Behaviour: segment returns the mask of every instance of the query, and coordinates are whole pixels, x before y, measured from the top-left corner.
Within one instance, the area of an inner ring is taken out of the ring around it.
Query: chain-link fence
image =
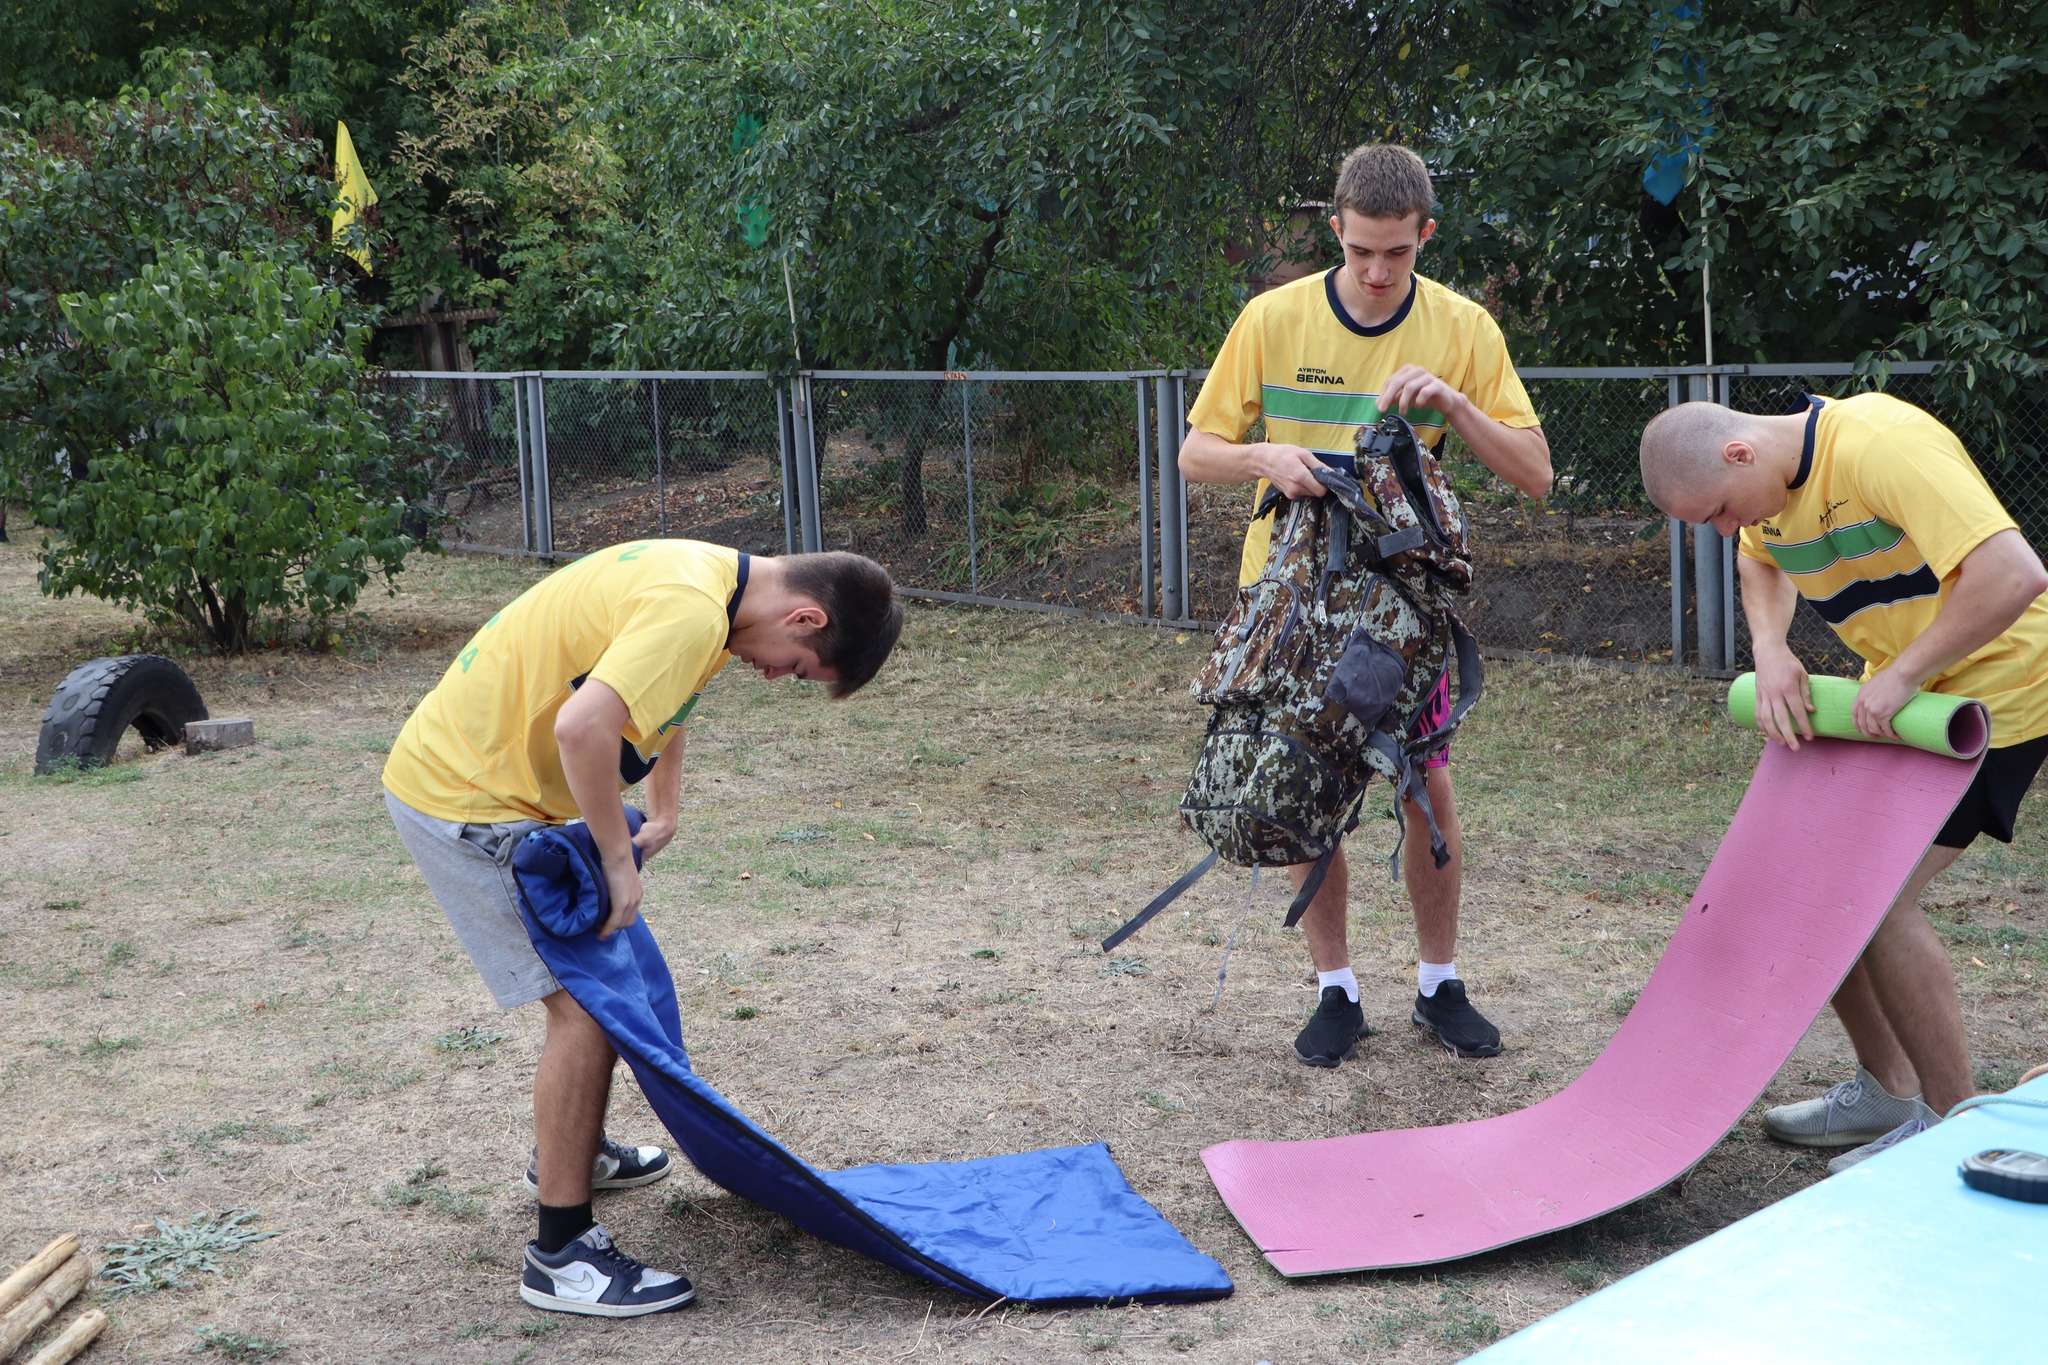
[[[452,523],[447,539],[471,548],[570,556],[624,540],[660,536],[708,539],[758,553],[847,548],[878,559],[913,593],[1187,623],[1218,620],[1231,603],[1251,501],[1249,488],[1184,483],[1177,451],[1204,372],[949,373],[543,372],[520,374],[394,373],[435,415],[452,456],[438,474],[434,497]],[[1719,672],[1751,663],[1731,547],[1706,528],[1677,526],[1647,504],[1636,465],[1640,431],[1659,410],[1690,397],[1714,397],[1745,412],[1785,412],[1804,405],[1806,394],[1858,392],[1871,381],[1840,364],[1699,369],[1533,369],[1523,375],[1549,442],[1556,483],[1541,502],[1515,495],[1451,435],[1439,451],[1473,518],[1476,577],[1467,619],[1490,649],[1692,665]],[[1988,480],[2032,539],[2048,532],[2048,469],[2039,458],[1987,459],[1977,450]],[[1790,638],[1810,667],[1840,673],[1859,666],[1824,622],[1802,604]],[[1894,368],[1888,390],[1942,414],[1927,364]],[[2011,448],[2048,448],[2048,418],[2036,406],[2007,414]],[[1950,421],[1974,450],[1973,432]]]
[[[822,548],[854,550],[883,562],[905,584],[925,591],[1127,614],[1141,613],[1140,527],[1150,507],[1137,475],[1132,379],[1124,373],[910,374],[847,371],[811,374],[803,418],[816,469],[817,541]]]

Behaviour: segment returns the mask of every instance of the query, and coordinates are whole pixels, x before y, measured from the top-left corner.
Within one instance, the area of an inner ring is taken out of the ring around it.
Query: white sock
[[[1440,983],[1458,976],[1455,961],[1446,963],[1419,962],[1418,967],[1418,981],[1419,993],[1424,997],[1433,997]]]
[[[1350,1002],[1357,1003],[1359,999],[1358,986],[1353,969],[1347,967],[1331,971],[1319,971],[1317,975],[1319,996],[1321,991],[1331,986],[1341,986]]]

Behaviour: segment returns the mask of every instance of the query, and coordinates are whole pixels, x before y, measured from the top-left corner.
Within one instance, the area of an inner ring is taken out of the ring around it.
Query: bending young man
[[[1893,737],[1892,718],[1921,689],[1973,697],[1985,703],[1992,721],[1991,746],[1975,779],[1833,1000],[1859,1061],[1857,1075],[1814,1100],[1767,1111],[1765,1127],[1776,1138],[1801,1145],[1857,1147],[1829,1164],[1835,1172],[1922,1130],[1974,1090],[1952,964],[1918,903],[1924,888],[1982,833],[2010,843],[2017,808],[2048,750],[2048,573],[1953,433],[1926,412],[1882,393],[1813,399],[1804,413],[1755,417],[1709,403],[1687,403],[1657,416],[1642,435],[1641,462],[1646,488],[1658,507],[1675,517],[1740,535],[1742,599],[1755,647],[1759,723],[1771,740],[1793,747],[1813,737],[1808,676],[1785,642],[1798,597],[1805,597],[1867,665],[1852,718],[1866,736]]]
[[[1330,225],[1344,254],[1342,265],[1254,297],[1234,324],[1199,393],[1179,460],[1185,477],[1204,483],[1257,482],[1256,499],[1270,483],[1291,498],[1325,494],[1310,471],[1325,464],[1351,469],[1354,431],[1390,411],[1403,412],[1432,451],[1452,429],[1493,473],[1528,496],[1542,496],[1552,482],[1548,445],[1493,319],[1477,304],[1414,272],[1417,254],[1434,231],[1432,183],[1421,160],[1408,148],[1379,143],[1353,150],[1339,170]],[[1419,944],[1418,993],[1410,1016],[1457,1056],[1484,1057],[1500,1052],[1499,1032],[1470,1004],[1454,963],[1462,874],[1461,842],[1446,753],[1431,761],[1425,781],[1451,860],[1439,870],[1424,839],[1408,839],[1402,858]],[[1348,950],[1348,867],[1341,847],[1301,922],[1319,980],[1319,1004],[1294,1044],[1297,1059],[1312,1066],[1337,1067],[1367,1033]],[[1271,515],[1251,525],[1241,559],[1240,584],[1256,581],[1269,554]],[[1432,728],[1451,705],[1447,689],[1439,692],[1422,724]],[[1248,429],[1263,418],[1266,440],[1246,443]],[[1291,869],[1297,887],[1308,872]],[[1405,817],[1422,818],[1412,802]]]
[[[520,838],[542,825],[585,819],[599,850],[613,910],[599,934],[607,938],[636,919],[643,892],[632,849],[653,858],[677,833],[685,719],[709,679],[734,657],[771,679],[788,676],[824,683],[834,698],[850,695],[873,677],[894,647],[902,608],[884,568],[845,552],[766,558],[700,542],[658,539],[600,550],[538,583],[488,621],[406,721],[383,772],[389,813],[427,883],[501,1009],[540,1001],[546,1012],[546,1039],[534,1082],[536,1149],[525,1179],[539,1199],[538,1232],[525,1251],[520,1293],[527,1303],[557,1311],[623,1318],[679,1307],[694,1296],[688,1279],[644,1265],[616,1248],[591,1211],[592,1190],[643,1185],[669,1174],[671,1160],[660,1148],[617,1144],[604,1136],[604,1118],[616,1056],[602,1030],[554,978],[533,947],[520,916],[510,858]],[[636,781],[645,783],[648,819],[629,837],[620,792]]]

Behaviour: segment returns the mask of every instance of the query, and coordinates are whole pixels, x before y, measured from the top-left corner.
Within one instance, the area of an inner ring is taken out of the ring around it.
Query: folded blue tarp
[[[1133,1191],[1102,1143],[960,1162],[864,1166],[831,1173],[811,1168],[744,1116],[694,1073],[683,1045],[676,995],[664,958],[643,919],[603,942],[594,931],[606,913],[605,887],[587,827],[579,824],[534,831],[513,855],[529,934],[556,978],[603,1028],[684,1154],[713,1183],[775,1211],[828,1241],[975,1298],[1047,1305],[1206,1300],[1227,1296],[1234,1286],[1219,1263],[1195,1249],[1159,1212]]]

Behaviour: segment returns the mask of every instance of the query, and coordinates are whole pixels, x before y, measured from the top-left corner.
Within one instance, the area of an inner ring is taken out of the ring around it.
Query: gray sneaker
[[[665,1178],[673,1169],[673,1161],[663,1149],[653,1146],[631,1146],[600,1137],[600,1148],[593,1161],[591,1190],[601,1191],[640,1187]],[[524,1179],[524,1184],[529,1195],[538,1199],[539,1191],[536,1147],[533,1151]]]
[[[1814,1100],[1771,1108],[1763,1113],[1763,1126],[1770,1137],[1793,1145],[1820,1147],[1843,1147],[1871,1143],[1916,1116],[1917,1098],[1903,1099],[1891,1096],[1866,1069],[1859,1065],[1854,1078],[1836,1085]]]
[[[1827,1167],[1830,1175],[1838,1174],[1925,1131],[1940,1121],[1940,1116],[1922,1102],[1911,1101],[1917,1111],[1914,1116],[1880,1137],[1830,1160]]]

